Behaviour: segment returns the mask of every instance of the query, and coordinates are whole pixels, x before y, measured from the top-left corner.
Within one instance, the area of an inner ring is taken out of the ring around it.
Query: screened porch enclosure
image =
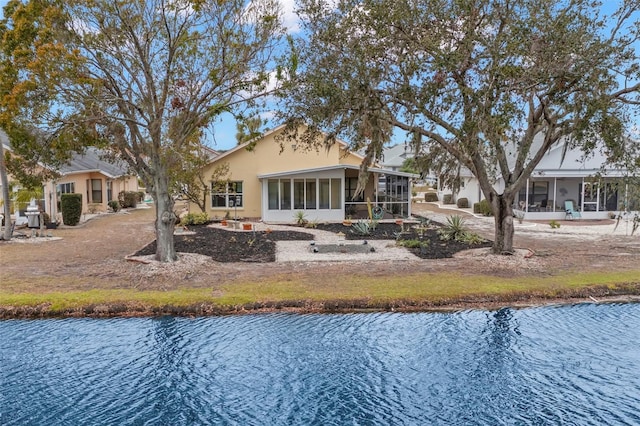
[[[410,216],[410,182],[408,174],[399,175],[375,172],[370,172],[364,191],[357,192],[358,180],[358,166],[329,167],[314,171],[263,175],[258,177],[262,180],[263,196],[262,218],[266,221],[281,222],[291,222],[299,210],[304,212],[308,221],[341,221],[346,218],[368,218],[368,201],[374,206],[378,206],[384,211],[383,218],[391,218],[395,216]]]
[[[619,184],[612,179],[602,179],[598,181],[589,180],[585,178],[555,177],[551,178],[533,178],[528,180],[526,185],[520,191],[513,207],[528,214],[535,213],[530,217],[559,218],[564,217],[566,201],[571,201],[575,209],[586,214],[591,218],[607,217],[609,212],[619,210],[621,200],[619,196],[620,189]],[[556,215],[542,215],[538,213],[556,213]]]

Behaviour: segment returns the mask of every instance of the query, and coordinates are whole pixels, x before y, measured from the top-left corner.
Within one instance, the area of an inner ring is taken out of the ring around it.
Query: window
[[[528,198],[529,204],[530,206],[534,205],[541,206],[544,202],[549,203],[549,197],[548,193],[549,183],[548,181],[530,181],[528,191],[529,191]],[[522,187],[519,192],[519,196],[518,201],[524,203],[526,200],[526,195],[527,187]]]
[[[88,184],[88,193],[90,190],[90,198],[88,195],[88,199],[90,203],[102,203],[102,179],[91,179],[87,180]]]
[[[291,208],[299,210],[332,209],[342,209],[341,188],[341,179],[337,178],[315,179],[271,179],[267,181],[268,199],[268,208],[271,210],[290,210]]]
[[[341,179],[331,179],[331,209],[342,209],[341,190]]]
[[[291,210],[291,181],[288,179],[281,179],[280,182],[280,210]]]
[[[358,181],[358,177],[346,177],[345,180],[345,201],[348,202],[352,201],[355,202],[364,202],[364,193],[359,194],[356,198],[353,198],[356,191]]]
[[[109,180],[109,181],[106,182],[107,196],[107,202],[112,201],[113,199],[113,191],[112,184],[113,182]]]
[[[71,183],[67,183],[59,184],[57,186],[57,194],[59,195],[65,193],[74,193],[75,191],[75,187],[74,182],[69,182]]]
[[[212,182],[212,208],[224,208],[243,207],[243,182],[239,181],[225,182],[221,185],[216,182]]]
[[[329,209],[330,205],[330,183],[329,179],[319,179],[319,209]]]

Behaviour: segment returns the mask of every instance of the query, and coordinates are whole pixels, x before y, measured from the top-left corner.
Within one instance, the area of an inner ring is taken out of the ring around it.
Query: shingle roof
[[[63,175],[92,171],[100,172],[111,178],[115,178],[129,174],[127,166],[123,161],[107,159],[105,157],[106,152],[93,147],[89,147],[81,154],[74,154],[71,160],[60,168],[59,172]]]

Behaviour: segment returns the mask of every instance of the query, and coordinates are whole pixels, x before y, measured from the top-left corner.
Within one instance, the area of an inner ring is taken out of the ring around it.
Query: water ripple
[[[439,425],[640,424],[640,350],[640,305],[584,305],[490,312],[474,311],[446,314],[257,315],[192,319],[168,317],[148,319],[0,321],[0,425],[209,425],[403,425],[434,424]]]

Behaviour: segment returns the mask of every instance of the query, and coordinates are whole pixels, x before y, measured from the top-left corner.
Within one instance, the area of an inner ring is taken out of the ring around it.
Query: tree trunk
[[[174,201],[168,190],[168,179],[165,173],[159,172],[155,179],[153,195],[156,208],[156,220],[155,224],[156,236],[156,260],[163,262],[172,262],[177,260],[177,256],[174,244],[174,232],[176,217],[173,211]]]
[[[11,217],[10,202],[9,185],[4,155],[4,148],[1,140],[0,143],[0,182],[2,186],[2,194],[4,217],[5,226],[3,235],[3,239],[7,241],[11,239],[12,235]]]
[[[503,194],[494,197],[493,203],[495,227],[494,243],[492,249],[493,253],[498,254],[513,254],[513,239],[514,233],[513,210],[512,205],[514,198],[513,196],[506,196]]]

